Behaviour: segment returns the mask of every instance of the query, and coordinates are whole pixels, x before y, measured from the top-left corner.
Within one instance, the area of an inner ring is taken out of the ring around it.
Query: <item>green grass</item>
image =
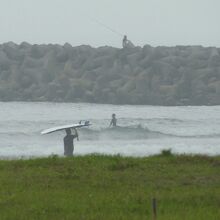
[[[75,219],[112,220],[133,220],[152,219],[152,211],[151,202],[153,197],[157,198],[158,212],[158,220],[220,220],[220,157],[192,156],[175,156],[171,154],[167,156],[162,155],[158,156],[141,158],[131,158],[116,156],[101,156],[96,155],[82,156],[78,156],[71,158],[59,158],[55,156],[49,158],[22,160],[0,160],[0,219],[3,220],[42,220],[46,219],[61,220],[67,219],[71,220]]]

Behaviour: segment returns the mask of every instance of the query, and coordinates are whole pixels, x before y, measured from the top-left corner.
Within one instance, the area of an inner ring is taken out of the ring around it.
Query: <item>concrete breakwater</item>
[[[140,47],[121,49],[106,46],[104,47],[95,48],[85,45],[74,47],[67,43],[64,45],[32,45],[25,42],[18,45],[12,42],[8,42],[0,45],[0,101],[44,101],[67,102],[88,102],[95,103],[128,104],[169,105],[216,105],[220,104],[220,48],[196,46],[154,47],[147,45]]]

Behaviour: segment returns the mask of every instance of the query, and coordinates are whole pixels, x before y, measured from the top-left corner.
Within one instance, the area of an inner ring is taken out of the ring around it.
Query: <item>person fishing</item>
[[[123,48],[134,48],[135,47],[133,43],[129,40],[128,39],[126,35],[124,35],[124,37],[122,41],[122,44]]]
[[[112,127],[110,126],[115,127],[117,126],[117,124],[116,113],[115,115],[113,112],[112,117],[109,127]]]
[[[75,134],[73,135],[70,128],[66,128],[68,129],[65,129],[66,133],[66,135],[63,140],[64,140],[64,155],[67,156],[73,156],[74,146],[74,140],[76,137],[78,141],[79,139],[79,138],[77,130],[74,127]]]
[[[124,37],[122,41],[122,47],[125,48],[127,47],[128,40],[126,35],[124,35]]]

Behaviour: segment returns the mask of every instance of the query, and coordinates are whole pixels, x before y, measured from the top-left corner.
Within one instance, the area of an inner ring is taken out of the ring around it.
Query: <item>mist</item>
[[[129,1],[122,0],[118,1],[114,0],[101,0],[85,1],[67,0],[63,1],[57,0],[38,1],[32,0],[23,0],[17,1],[5,0],[1,0],[0,26],[1,30],[0,43],[11,41],[18,43],[25,41],[34,44],[50,43],[57,44],[63,44],[67,42],[74,46],[85,44],[95,47],[107,45],[117,47],[121,47],[121,39],[122,37],[108,30],[94,21],[94,19],[110,27],[123,35],[127,34],[129,39],[136,45],[143,46],[147,44],[154,46],[196,45],[211,46],[220,46],[220,31],[218,23],[220,16],[217,10],[220,8],[220,2],[217,0],[206,0],[202,1],[196,0],[188,0],[184,1],[178,0],[149,0]]]

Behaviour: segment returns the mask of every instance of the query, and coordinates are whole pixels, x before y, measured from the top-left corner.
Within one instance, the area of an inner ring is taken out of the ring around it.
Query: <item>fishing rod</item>
[[[94,18],[90,17],[87,17],[95,23],[98,24],[103,27],[114,33],[119,36],[122,37],[125,35],[115,30],[101,22]]]
[[[117,31],[103,23],[96,19],[92,17],[88,16],[87,17],[90,22],[91,21],[92,21],[97,24],[101,26],[110,31],[118,36],[120,36],[120,38],[127,36]],[[130,47],[134,47],[134,45],[130,40],[126,40],[126,41],[129,46]]]

